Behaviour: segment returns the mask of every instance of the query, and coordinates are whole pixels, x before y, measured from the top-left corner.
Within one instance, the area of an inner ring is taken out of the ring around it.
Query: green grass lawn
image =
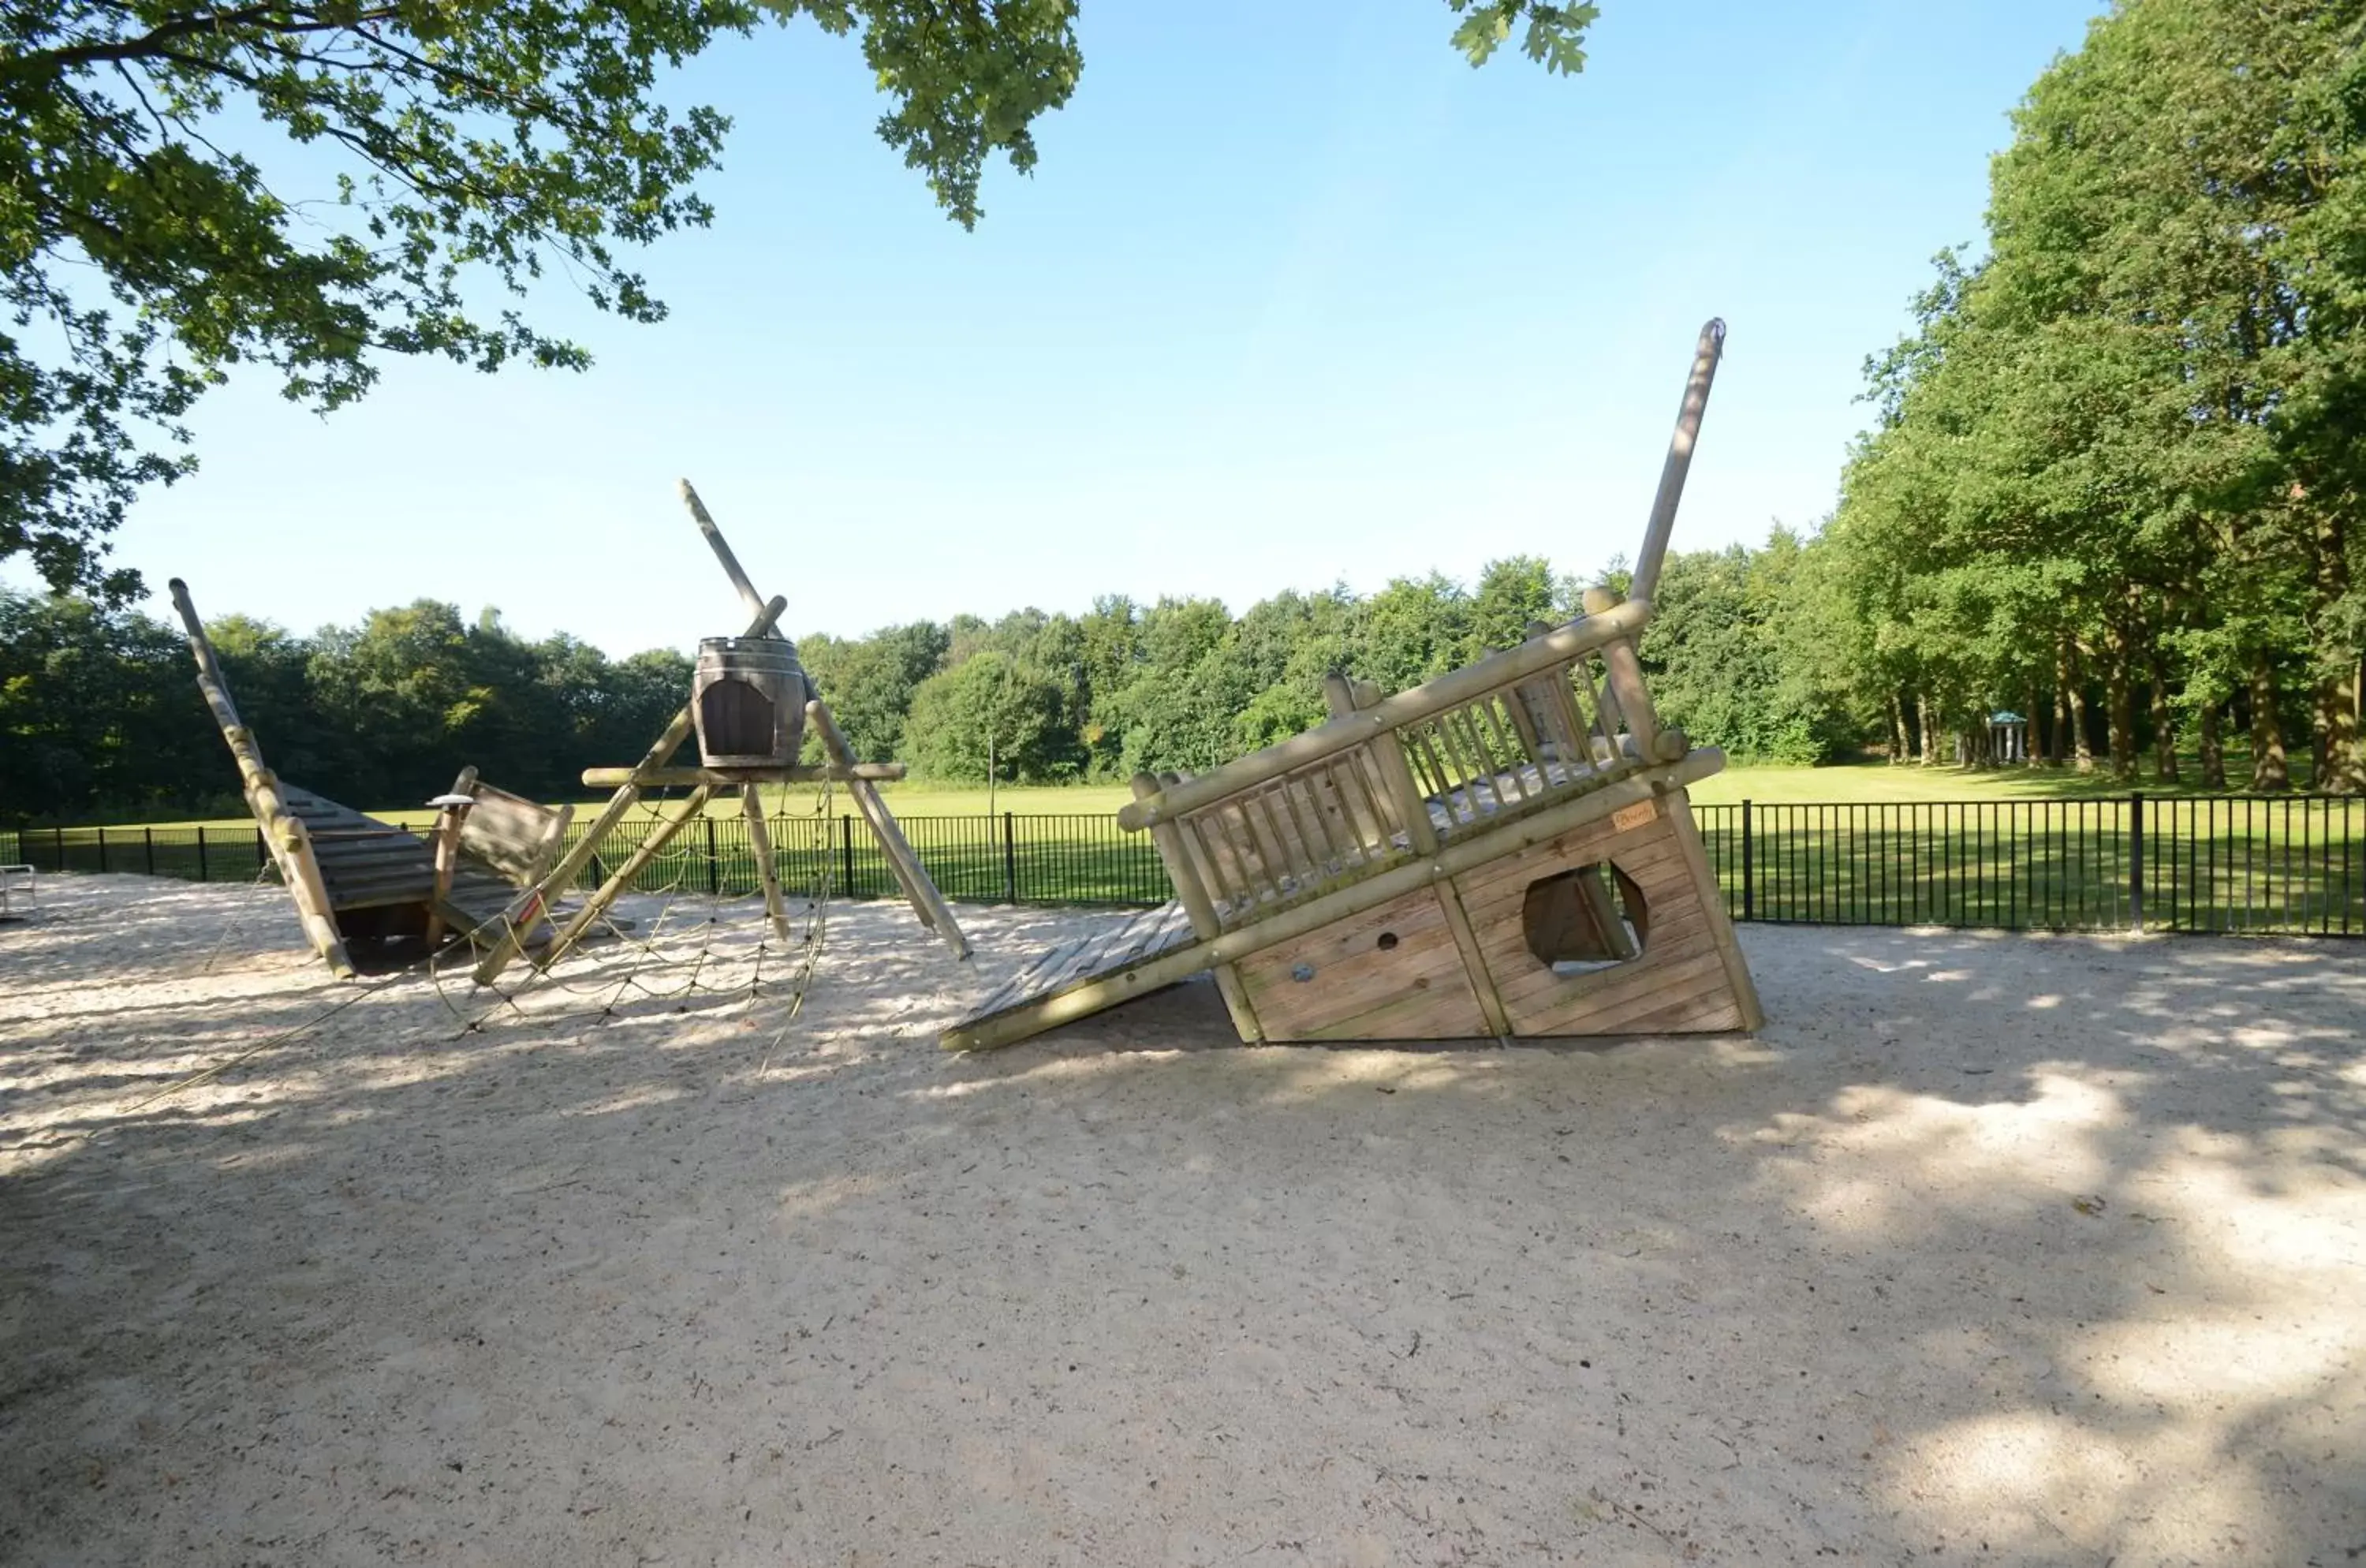
[[[1734,912],[1768,919],[2112,929],[2133,923],[2135,818],[2126,781],[2064,770],[1917,768],[1872,765],[1732,769],[1696,788],[1701,831]],[[2146,924],[2187,929],[2366,931],[2366,802],[2298,795],[2267,800],[2200,798],[2147,778],[2144,829]],[[997,790],[989,815],[986,791],[907,784],[884,790],[916,850],[947,895],[958,900],[1153,904],[1169,896],[1166,877],[1147,835],[1122,833],[1111,817],[1132,792],[1111,786]],[[21,858],[47,869],[140,871],[210,880],[251,880],[261,863],[251,822],[232,819],[156,825],[0,832],[0,861]],[[886,865],[842,793],[800,790],[773,795],[772,836],[784,882],[796,890],[828,883],[839,896],[884,897],[894,891]],[[635,882],[640,890],[745,895],[758,871],[737,801],[715,804],[706,823],[679,836]],[[604,855],[609,865],[679,807],[660,800],[631,813]],[[433,815],[415,807],[377,815],[417,826]],[[1741,800],[1752,803],[1751,850],[1743,854]],[[578,811],[578,836],[598,807],[587,800]]]
[[[2067,768],[2008,767],[1984,770],[1891,764],[1871,761],[1815,767],[1730,767],[1693,788],[1693,798],[1703,805],[1799,803],[1863,804],[1887,802],[1977,801],[2122,797],[2136,787],[2149,794],[2201,795],[2191,763],[2182,780],[2164,784],[2147,770],[2135,785],[2101,769],[2083,774]],[[1002,787],[994,793],[993,814],[1110,817],[1133,797],[1123,784]],[[990,799],[985,787],[909,781],[881,785],[882,795],[898,818],[970,818],[988,815]],[[821,808],[823,793],[816,787],[765,791],[768,810],[804,814]],[[419,825],[433,821],[434,811],[418,806],[368,807],[357,807],[391,823]],[[241,816],[155,821],[152,827],[231,829],[249,825],[250,818]],[[841,786],[829,795],[829,815],[851,815],[855,807]],[[575,799],[579,819],[596,812],[608,797],[586,794]],[[736,798],[710,802],[708,815],[736,818],[741,809]],[[2238,795],[2248,769],[2232,754],[2227,766]],[[2305,777],[2305,756],[2295,770],[2296,783]]]

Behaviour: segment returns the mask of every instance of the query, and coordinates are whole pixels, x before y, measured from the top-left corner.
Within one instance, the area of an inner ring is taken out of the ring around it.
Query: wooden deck
[[[1196,935],[1179,899],[1143,912],[1122,926],[1110,928],[1048,952],[1001,985],[951,1027],[952,1031],[965,1030],[1003,1014],[1039,1005],[1107,976],[1117,975],[1191,943]]]
[[[334,912],[410,904],[425,905],[433,896],[434,876],[433,845],[407,829],[378,820],[295,785],[280,785],[289,812],[304,823]],[[497,918],[515,894],[515,887],[488,867],[465,855],[456,869],[446,902],[478,926]]]

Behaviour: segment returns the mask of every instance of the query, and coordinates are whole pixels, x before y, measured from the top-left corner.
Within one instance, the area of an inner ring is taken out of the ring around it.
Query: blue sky
[[[854,48],[805,26],[714,51],[667,94],[735,117],[713,230],[674,237],[639,261],[673,318],[652,329],[603,319],[554,288],[537,310],[595,350],[590,374],[479,376],[445,364],[393,365],[367,402],[323,420],[283,403],[261,377],[216,393],[195,420],[203,470],[140,503],[117,548],[155,585],[185,575],[208,615],[242,609],[300,630],[423,595],[500,611],[521,632],[572,631],[618,654],[738,629],[737,605],[672,495],[691,476],[794,635],[1025,607],[1081,611],[1099,593],[1218,595],[1237,610],[1273,592],[1437,571],[1470,580],[1489,558],[1532,552],[1582,571],[1636,546],[1697,326],[1719,313],[1732,333],[1675,538],[1679,549],[1762,538],[1772,521],[1811,526],[1831,505],[1866,354],[1895,338],[1936,248],[1977,237],[1988,164],[2026,85],[2100,8],[2090,0],[2006,0],[1974,7],[1887,0],[1809,6],[1606,0],[1582,76],[1550,77],[1509,51],[1474,72],[1447,44],[1451,17],[1438,0],[1084,0],[1085,79],[1070,107],[1042,123],[1036,175],[990,174],[979,229],[964,234],[873,133],[880,106]]]

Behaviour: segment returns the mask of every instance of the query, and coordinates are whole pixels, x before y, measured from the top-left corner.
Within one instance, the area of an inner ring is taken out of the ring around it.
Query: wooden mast
[[[213,649],[182,579],[170,580],[170,592],[184,626],[197,667],[199,686],[239,768],[244,796],[262,830],[262,837],[298,909],[308,939],[339,978],[350,978],[356,973],[344,944],[307,830],[285,804],[276,778],[264,763],[258,746],[238,715]]]
[[[842,778],[874,835],[905,895],[923,924],[937,931],[958,960],[970,957],[970,944],[870,779],[863,774],[850,745],[808,677],[806,711],[836,768],[831,776]],[[745,605],[755,606],[764,603],[690,481],[679,480],[681,497]]]
[[[525,934],[549,908],[554,896],[568,887],[593,858],[601,845],[641,797],[640,784],[628,778],[576,844],[531,889],[513,902],[502,935],[473,973],[478,985],[490,985],[524,949]],[[632,773],[633,776],[665,767],[693,728],[693,708],[686,703]],[[765,636],[785,606],[785,598],[778,598],[759,606],[747,636]],[[610,900],[622,888],[622,877],[611,877],[616,887],[607,895]]]
[[[1693,452],[1727,332],[1723,320],[1712,318],[1701,330],[1692,367],[1643,542],[1630,581],[1628,598],[1649,602],[1653,597]]]

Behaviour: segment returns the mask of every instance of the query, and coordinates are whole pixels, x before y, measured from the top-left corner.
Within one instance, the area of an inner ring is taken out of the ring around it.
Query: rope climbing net
[[[771,996],[784,999],[783,1034],[801,1011],[826,945],[828,912],[837,890],[832,856],[814,855],[812,877],[799,898],[782,887],[791,916],[791,934],[783,942],[759,904],[751,919],[747,896],[727,897],[739,854],[715,850],[712,837],[681,833],[654,855],[634,879],[629,915],[614,907],[600,911],[592,929],[605,941],[575,948],[558,965],[529,967],[515,986],[471,987],[465,1008],[446,984],[450,972],[513,933],[532,937],[535,926],[565,919],[566,905],[544,910],[522,897],[496,919],[430,953],[421,965],[466,1033],[479,1032],[503,1011],[524,1015],[526,993],[554,990],[592,1000],[580,1013],[599,1023],[641,1003],[686,1010],[697,996],[736,998],[751,1005]],[[827,783],[806,810],[790,811],[781,796],[765,814],[771,844],[785,842],[789,827],[806,828],[829,819],[833,792]],[[653,793],[648,821],[657,821],[678,792]]]
[[[545,911],[523,896],[493,921],[449,937],[432,952],[196,1073],[168,1083],[125,1109],[119,1126],[133,1113],[208,1082],[371,999],[423,976],[458,1028],[453,1040],[482,1032],[504,1012],[547,1030],[607,1022],[641,1002],[657,1010],[687,1011],[700,995],[747,1007],[775,998],[785,1005],[758,1072],[764,1073],[802,1011],[824,952],[834,887],[834,858],[819,854],[803,897],[791,903],[791,936],[783,944],[762,912],[749,918],[746,897],[727,897],[719,856],[693,835],[653,858],[635,882],[634,916],[603,910],[594,927],[608,941],[579,945],[558,965],[527,967],[514,985],[459,987],[452,984],[455,971],[466,974],[479,953],[512,932],[528,935],[546,919],[564,918],[565,905]],[[826,783],[809,811],[791,812],[779,803],[765,814],[768,826],[783,828],[830,816],[832,791]],[[210,975],[232,936],[249,922],[233,912],[199,971]],[[591,999],[583,1005],[528,1011],[535,992]],[[687,920],[679,917],[682,904],[700,905],[704,902]],[[254,884],[271,874],[266,863]]]

